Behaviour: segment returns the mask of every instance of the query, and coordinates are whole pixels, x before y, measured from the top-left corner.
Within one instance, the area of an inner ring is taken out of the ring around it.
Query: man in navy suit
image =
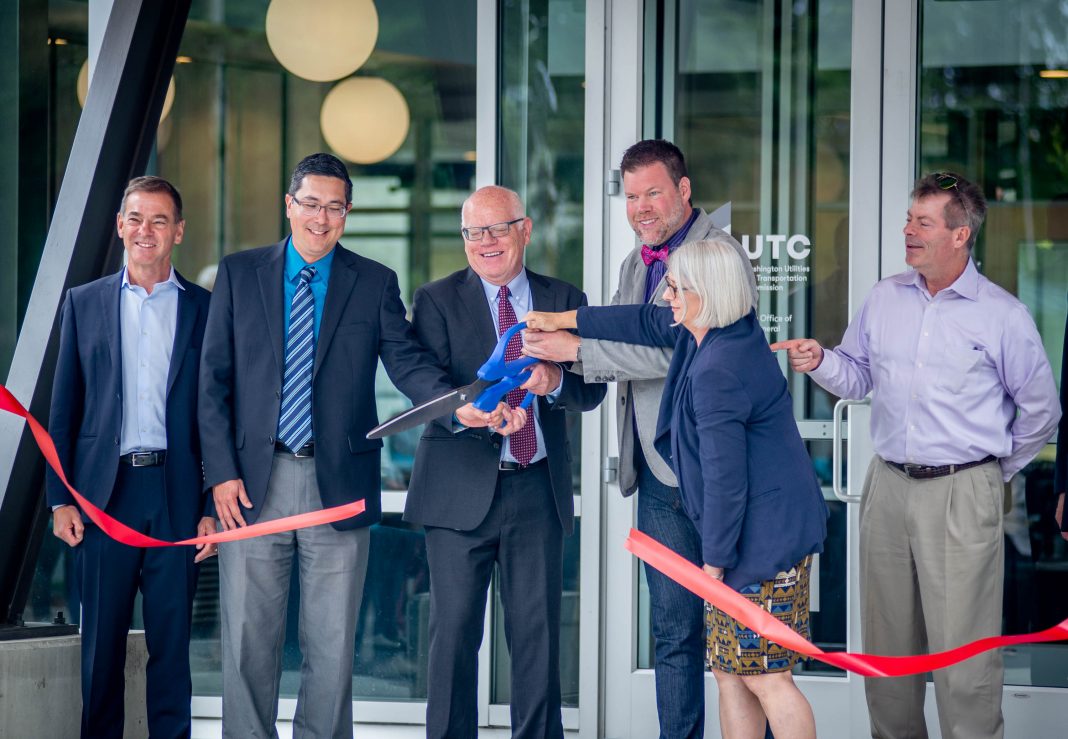
[[[518,402],[528,389],[537,396],[525,427],[506,438],[483,429],[464,428],[447,418],[428,424],[417,450],[404,519],[424,526],[430,575],[429,658],[427,736],[474,739],[477,734],[477,668],[490,576],[498,568],[507,640],[512,660],[511,735],[527,739],[562,737],[559,656],[563,537],[573,532],[573,490],[565,411],[586,411],[598,406],[606,392],[605,384],[589,384],[555,364],[541,362],[510,402]],[[414,298],[413,323],[421,341],[447,370],[452,385],[469,384],[503,332],[533,310],[564,311],[586,303],[585,296],[574,286],[523,268],[523,256],[533,227],[516,192],[493,186],[477,190],[462,206],[462,229],[469,268],[419,288]],[[516,336],[505,357],[518,358],[522,341]]]
[[[379,358],[396,387],[418,403],[452,388],[418,343],[405,316],[395,272],[339,244],[352,198],[352,184],[343,162],[326,153],[304,158],[293,172],[284,203],[292,234],[277,244],[228,255],[219,264],[204,342],[199,415],[206,483],[212,487],[216,514],[224,529],[364,500],[365,513],[338,523],[225,544],[220,550],[220,594],[223,660],[223,736],[274,737],[291,567],[297,558],[301,601],[299,635],[303,661],[294,724],[294,737],[351,737],[353,645],[368,559],[369,527],[381,519],[380,441],[365,436],[378,423],[374,387]],[[504,411],[484,415],[468,406],[458,412],[468,425],[500,424]]]
[[[157,538],[176,540],[214,532],[213,519],[203,515],[205,504],[196,421],[199,355],[208,309],[209,293],[181,277],[171,265],[172,248],[182,240],[184,224],[180,194],[169,182],[157,177],[139,177],[128,183],[117,218],[117,229],[125,247],[127,264],[120,272],[70,290],[63,305],[60,344],[49,423],[62,466],[76,489],[96,506],[138,531]],[[139,549],[115,542],[83,517],[57,476],[48,470],[47,499],[53,508],[54,534],[76,549],[82,599],[82,736],[97,739],[123,736],[126,641],[136,592],[141,589],[147,651],[147,726],[152,737],[189,737],[191,682],[188,652],[196,563],[215,553],[214,545],[199,546],[196,554],[183,547]]]

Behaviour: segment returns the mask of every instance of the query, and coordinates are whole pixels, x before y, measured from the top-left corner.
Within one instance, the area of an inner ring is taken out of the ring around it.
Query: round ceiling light
[[[396,152],[406,139],[410,123],[410,112],[404,96],[393,84],[380,78],[356,77],[341,81],[328,93],[323,102],[320,117],[321,132],[328,145],[344,158],[356,163],[367,164],[385,160]]]
[[[352,74],[369,58],[377,40],[379,25],[378,15],[373,0],[272,0],[267,10],[265,28],[268,43],[275,57],[284,68],[296,76],[309,80],[321,82],[337,80]]]
[[[84,108],[89,86],[89,64],[87,59],[83,64],[79,72],[76,84],[76,91],[79,105]],[[173,74],[169,82],[159,121],[161,122],[167,117],[173,105],[176,87]]]

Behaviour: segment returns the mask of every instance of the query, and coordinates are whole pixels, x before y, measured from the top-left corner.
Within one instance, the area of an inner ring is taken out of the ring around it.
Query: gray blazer
[[[632,494],[638,489],[632,428],[636,413],[638,434],[643,453],[653,474],[664,484],[677,487],[677,479],[670,465],[663,460],[654,448],[654,438],[665,379],[673,352],[668,348],[642,346],[602,340],[583,339],[581,343],[581,361],[572,366],[571,371],[582,373],[586,383],[617,381],[617,423],[619,439],[619,483],[624,497]],[[641,257],[641,248],[637,245],[623,262],[620,271],[619,285],[611,304],[643,304],[647,268]],[[737,240],[717,226],[708,215],[699,209],[699,213],[684,242],[715,238],[730,242],[749,263],[749,257]],[[662,280],[654,292],[652,302],[665,306],[660,297],[665,285]],[[749,276],[755,308],[757,301],[755,277],[750,269]]]

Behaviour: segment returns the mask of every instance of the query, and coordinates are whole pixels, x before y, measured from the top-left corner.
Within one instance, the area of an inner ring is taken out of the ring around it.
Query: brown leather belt
[[[166,450],[157,450],[155,451],[137,451],[128,453],[120,456],[120,462],[133,467],[143,467],[156,466],[164,464],[166,457]]]
[[[929,466],[907,463],[903,464],[886,460],[887,464],[899,470],[912,479],[933,479],[951,475],[957,472],[998,460],[994,455],[990,455],[980,460],[963,463],[938,466]]]
[[[275,442],[275,452],[290,455],[296,458],[310,458],[314,457],[314,441],[310,441],[298,450],[294,452],[281,442]]]

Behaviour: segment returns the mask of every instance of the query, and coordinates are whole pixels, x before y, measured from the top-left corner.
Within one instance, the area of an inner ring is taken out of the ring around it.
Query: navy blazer
[[[483,522],[493,500],[498,477],[502,437],[484,428],[468,429],[455,434],[449,417],[428,423],[417,448],[404,516],[406,522],[470,531]],[[433,354],[437,362],[448,370],[450,383],[458,387],[474,382],[477,371],[497,345],[498,337],[482,283],[478,275],[468,268],[419,288],[414,297],[413,322],[420,340]],[[573,486],[565,410],[586,411],[598,406],[607,391],[604,383],[586,384],[580,376],[564,370],[561,392],[553,404],[542,398],[536,399],[558,517],[566,535],[573,531]],[[527,270],[533,310],[561,312],[586,304],[586,297],[571,284]]]
[[[118,473],[123,400],[122,381],[120,298],[122,275],[121,271],[69,290],[62,309],[60,343],[48,425],[62,465],[72,485],[94,505],[106,510]],[[194,537],[198,520],[212,510],[204,494],[200,445],[197,430],[198,367],[210,296],[207,291],[175,273],[184,290],[179,290],[176,328],[167,382],[165,415],[167,446],[165,469],[166,493],[171,524],[177,537]],[[75,503],[70,494],[50,468],[47,472],[47,501],[50,506]]]
[[[376,368],[380,357],[392,382],[406,395],[419,403],[452,388],[418,343],[405,314],[395,273],[381,264],[347,250],[339,243],[335,249],[317,341],[313,368],[312,405],[316,476],[323,507],[333,507],[364,498],[367,507],[362,515],[332,524],[339,531],[367,526],[381,520],[380,439],[368,440],[365,434],[378,423],[375,393]],[[199,414],[206,482],[209,486],[240,478],[254,507],[241,511],[247,523],[255,523],[263,507],[271,472],[281,400],[285,343],[283,277],[287,239],[277,244],[228,255],[220,262],[207,323],[201,367],[201,391]]]
[[[729,326],[709,330],[699,346],[690,332],[681,326],[673,327],[671,308],[649,305],[578,309],[579,335],[653,346],[675,346],[658,419],[655,445],[659,454],[673,465],[679,480],[684,506],[701,535],[704,563],[725,569],[725,582],[735,589],[769,579],[823,548],[828,511],[808,454],[793,418],[791,398],[784,377],[753,312]]]

